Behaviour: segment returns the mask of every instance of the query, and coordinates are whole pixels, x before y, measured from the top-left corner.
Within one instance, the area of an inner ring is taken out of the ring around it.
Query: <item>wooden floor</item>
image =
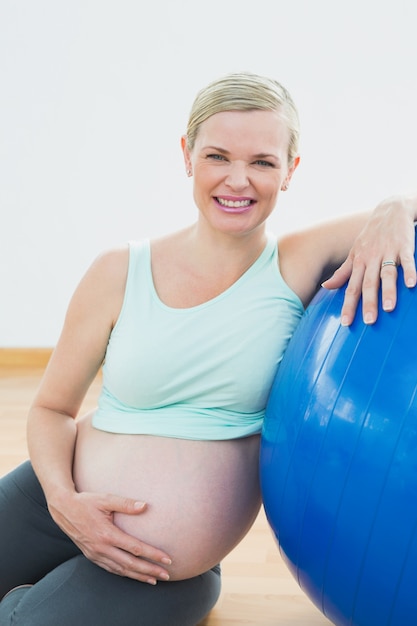
[[[325,626],[330,624],[302,593],[282,561],[263,512],[262,511],[250,532],[242,542],[223,562],[223,588],[221,597],[216,607],[200,626],[244,626],[248,625],[267,626]],[[25,422],[27,410],[39,382],[41,370],[34,368],[30,369],[19,367],[0,367],[0,476],[5,473],[27,457],[25,437]],[[92,408],[95,404],[99,384],[98,380],[92,387],[86,399],[84,408]]]

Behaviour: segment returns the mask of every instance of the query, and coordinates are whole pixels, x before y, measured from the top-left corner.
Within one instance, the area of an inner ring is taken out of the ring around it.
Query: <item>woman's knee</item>
[[[30,464],[28,461],[0,479],[0,599],[12,588],[19,585],[36,582],[62,561],[72,557],[81,552],[72,542],[54,523],[49,513],[43,492]]]

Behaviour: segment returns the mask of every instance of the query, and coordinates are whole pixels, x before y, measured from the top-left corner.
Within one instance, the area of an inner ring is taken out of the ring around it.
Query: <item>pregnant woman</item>
[[[395,307],[397,264],[402,264],[407,285],[414,286],[416,277],[413,258],[415,198],[399,197],[381,203],[372,214],[358,214],[276,240],[265,227],[281,191],[285,191],[299,162],[297,112],[289,93],[274,80],[251,74],[232,74],[215,81],[197,95],[182,144],[186,172],[193,180],[197,220],[187,228],[160,239],[138,240],[100,255],[82,279],[70,303],[63,330],[28,415],[28,438],[30,460],[0,480],[0,625],[31,626],[109,625],[134,626],[194,626],[212,609],[220,592],[220,562],[248,532],[259,510],[258,449],[266,402],[273,378],[293,330],[320,284],[338,269],[327,285],[335,288],[350,278],[341,323],[350,324],[362,291],[365,322],[375,322],[380,281],[385,310]],[[101,367],[104,381],[96,410],[85,416],[78,415],[85,393]],[[179,201],[169,188],[155,191],[171,208]]]

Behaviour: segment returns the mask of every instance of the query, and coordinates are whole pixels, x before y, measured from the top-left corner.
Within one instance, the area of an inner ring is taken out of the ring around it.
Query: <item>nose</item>
[[[238,162],[231,163],[229,168],[227,177],[225,182],[229,187],[235,191],[245,189],[249,184],[248,174],[246,164]]]

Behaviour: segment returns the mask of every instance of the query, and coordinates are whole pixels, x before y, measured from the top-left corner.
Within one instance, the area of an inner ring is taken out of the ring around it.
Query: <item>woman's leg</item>
[[[80,550],[75,545],[59,528],[52,519],[49,513],[42,489],[34,473],[30,463],[26,462],[7,475],[0,479],[0,599],[15,586],[30,583],[35,583],[62,562],[80,554]]]
[[[12,624],[16,626],[89,626],[97,624],[101,626],[194,626],[207,614],[217,601],[220,591],[220,568],[216,567],[201,576],[184,581],[164,583],[160,582],[154,586],[111,574],[87,560],[76,546],[56,525],[49,514],[42,489],[28,461],[0,480],[0,598],[16,586],[32,583],[34,587],[17,589],[9,594],[0,604],[0,626]]]
[[[122,626],[194,626],[203,619],[215,604],[220,592],[220,568],[217,567],[202,575],[188,580],[175,582],[160,582],[155,586],[111,574],[89,561],[83,556],[77,556],[56,568],[31,588],[14,590],[0,604],[0,626],[7,626],[76,626],[88,626],[99,624],[103,626],[113,626],[118,623]]]

